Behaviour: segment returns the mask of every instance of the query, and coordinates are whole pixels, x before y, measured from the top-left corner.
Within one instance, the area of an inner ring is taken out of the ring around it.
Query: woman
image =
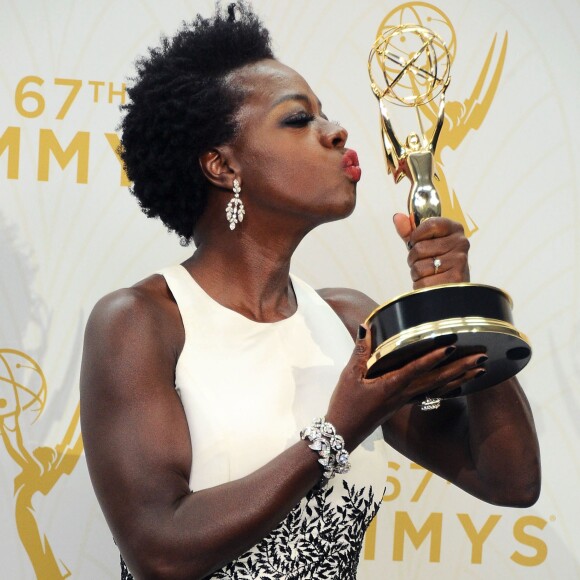
[[[81,398],[84,441],[92,482],[110,527],[130,570],[138,578],[355,578],[363,534],[379,506],[385,485],[386,443],[475,496],[500,505],[532,505],[539,493],[539,453],[533,422],[526,398],[515,380],[462,400],[448,400],[436,412],[422,413],[410,401],[431,391],[441,396],[485,370],[485,355],[477,354],[444,364],[455,347],[445,344],[395,372],[373,380],[364,379],[371,334],[360,323],[376,305],[363,294],[343,288],[316,292],[289,273],[291,256],[304,236],[319,224],[347,217],[354,209],[360,170],[355,152],[346,148],[347,131],[328,121],[315,94],[301,76],[272,57],[267,31],[244,4],[207,20],[200,17],[140,62],[123,123],[123,156],[134,192],[145,212],[196,245],[193,257],[99,301],[87,325],[82,372]],[[396,229],[410,247],[409,262],[415,287],[468,280],[467,242],[459,225],[436,218],[411,231],[408,216],[395,216]],[[433,257],[441,257],[442,267],[434,276]]]

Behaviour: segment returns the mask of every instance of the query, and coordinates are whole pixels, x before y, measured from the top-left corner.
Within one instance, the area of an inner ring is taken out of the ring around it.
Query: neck
[[[265,236],[252,231],[245,222],[238,225],[235,231],[229,230],[224,219],[224,227],[217,232],[215,227],[208,231],[196,232],[197,249],[191,258],[184,263],[185,267],[210,296],[223,305],[251,319],[262,322],[271,322],[287,318],[295,312],[297,304],[289,279],[290,261],[293,253],[304,234],[272,236],[273,227]]]

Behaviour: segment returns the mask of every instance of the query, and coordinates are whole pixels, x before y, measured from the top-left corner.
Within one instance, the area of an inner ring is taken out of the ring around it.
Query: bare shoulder
[[[130,287],[117,290],[105,296],[98,301],[91,314],[87,326],[87,335],[96,332],[107,332],[113,340],[118,332],[123,340],[127,340],[128,334],[138,333],[142,336],[150,330],[159,338],[178,338],[183,334],[176,303],[164,279],[161,275],[156,274],[141,281]]]
[[[138,282],[130,287],[117,290],[106,295],[97,302],[92,314],[98,316],[108,313],[114,315],[118,315],[129,314],[136,310],[145,311],[155,309],[162,307],[164,302],[172,296],[162,276],[157,273],[147,278]]]
[[[358,327],[376,307],[377,303],[365,294],[357,290],[346,288],[326,288],[317,290],[318,294],[323,298],[341,319],[354,339],[357,333]]]
[[[122,367],[132,367],[138,361],[144,361],[139,364],[140,369],[160,367],[173,374],[174,367],[184,342],[184,332],[177,306],[162,276],[154,275],[130,287],[117,290],[100,299],[95,306],[89,318],[85,332],[83,359],[83,370],[81,378],[81,393],[88,384],[98,383],[100,389],[106,385],[115,386],[119,382],[112,380],[102,380],[115,369],[119,372]],[[98,373],[99,381],[88,380]],[[135,377],[140,375],[137,369],[133,369]]]

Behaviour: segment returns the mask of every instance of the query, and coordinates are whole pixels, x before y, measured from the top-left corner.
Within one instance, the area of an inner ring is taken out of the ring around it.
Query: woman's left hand
[[[410,219],[407,215],[399,213],[393,216],[394,225],[398,233],[409,249],[408,262],[414,289],[447,283],[469,282],[470,278],[469,274],[468,255],[470,244],[465,236],[462,225],[446,218],[431,218],[425,221],[414,230],[412,230]]]

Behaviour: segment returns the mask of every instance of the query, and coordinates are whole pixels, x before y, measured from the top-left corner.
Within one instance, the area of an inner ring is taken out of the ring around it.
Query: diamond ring
[[[434,270],[434,274],[437,274],[442,264],[441,260],[438,258],[434,258],[433,261]]]
[[[422,411],[426,411],[435,410],[439,409],[441,402],[441,398],[433,398],[428,396],[420,403],[420,407]]]

